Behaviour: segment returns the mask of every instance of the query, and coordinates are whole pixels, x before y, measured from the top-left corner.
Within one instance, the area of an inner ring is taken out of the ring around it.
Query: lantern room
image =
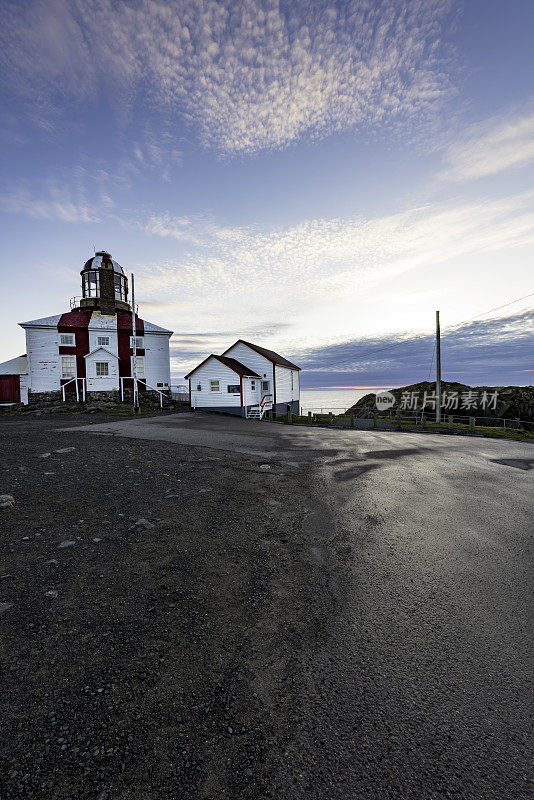
[[[80,301],[80,308],[98,310],[104,314],[114,314],[118,310],[131,310],[128,301],[128,283],[127,278],[122,267],[117,261],[113,260],[110,254],[104,251],[99,251],[90,259],[86,262],[81,272],[82,280],[82,297]]]

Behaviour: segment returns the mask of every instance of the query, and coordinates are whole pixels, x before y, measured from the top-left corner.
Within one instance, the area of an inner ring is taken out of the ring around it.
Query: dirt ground
[[[0,797],[49,799],[176,798],[262,798],[276,795],[277,774],[284,771],[284,748],[291,740],[296,719],[290,708],[300,680],[299,660],[326,635],[327,625],[318,590],[322,578],[317,564],[298,556],[306,527],[302,524],[314,503],[298,469],[288,464],[264,465],[250,456],[156,442],[56,432],[56,428],[89,422],[87,417],[44,416],[36,418],[0,418],[0,492],[14,495],[15,506],[0,510],[0,649],[2,680],[0,723]],[[105,415],[95,415],[94,422],[106,421]]]

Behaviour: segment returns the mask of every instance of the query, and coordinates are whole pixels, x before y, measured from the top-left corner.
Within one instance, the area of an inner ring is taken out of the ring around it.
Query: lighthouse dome
[[[110,254],[104,251],[98,251],[95,255],[86,262],[81,272],[83,273],[92,270],[109,269],[118,274],[123,275],[125,274],[123,268],[117,261],[113,260]]]

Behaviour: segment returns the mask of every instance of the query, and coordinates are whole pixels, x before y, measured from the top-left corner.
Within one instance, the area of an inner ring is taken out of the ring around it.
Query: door
[[[258,405],[260,401],[261,397],[261,380],[257,379],[250,378],[245,381],[246,392],[245,401],[245,406],[251,406]]]
[[[0,403],[20,403],[20,375],[0,375]]]

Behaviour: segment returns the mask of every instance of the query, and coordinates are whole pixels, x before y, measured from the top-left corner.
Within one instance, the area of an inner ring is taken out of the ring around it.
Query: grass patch
[[[494,427],[476,426],[473,432],[467,424],[455,423],[451,429],[448,423],[439,423],[427,421],[426,426],[428,430],[434,429],[446,431],[446,430],[454,430],[477,433],[493,437],[510,439],[518,441],[534,441],[534,434],[521,429]],[[415,424],[415,422],[401,420],[401,427],[408,429],[424,429],[421,423]]]

